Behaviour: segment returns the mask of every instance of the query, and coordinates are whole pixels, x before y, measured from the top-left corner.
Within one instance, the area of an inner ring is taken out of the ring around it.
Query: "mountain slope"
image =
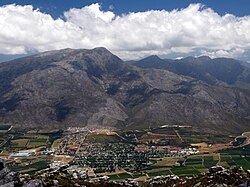
[[[212,59],[206,56],[202,56],[197,58],[193,57],[189,57],[177,60],[161,59],[158,57],[153,58],[149,57],[133,63],[135,65],[142,68],[149,68],[164,69],[175,73],[181,75],[189,76],[203,81],[209,84],[215,84],[219,81],[223,82],[230,85],[236,85],[238,82],[250,84],[250,69],[242,65],[242,62],[233,59],[225,58],[220,58]]]
[[[177,68],[170,63],[177,63],[172,60],[165,61],[155,56],[149,58],[145,65],[152,62],[162,67],[156,69],[152,67],[142,68],[127,64],[104,48],[96,48],[92,50],[79,49],[79,50],[68,49],[47,52],[32,56],[23,58],[0,64],[0,122],[9,123],[19,127],[28,128],[65,128],[71,126],[87,126],[91,128],[109,127],[130,128],[144,128],[166,124],[179,124],[192,125],[200,131],[209,131],[215,133],[224,131],[231,132],[241,132],[250,129],[250,95],[248,90],[232,86],[220,80],[211,73],[214,80],[221,83],[211,84],[196,76],[198,70],[194,71],[195,76],[189,73],[179,73],[175,72]],[[205,57],[197,60],[189,58],[191,65],[211,60]],[[165,64],[170,64],[170,69],[165,68]]]

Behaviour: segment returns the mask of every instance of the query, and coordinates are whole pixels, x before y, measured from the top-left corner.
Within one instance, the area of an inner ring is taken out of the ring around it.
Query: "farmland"
[[[44,157],[35,157],[21,158],[12,163],[8,163],[8,166],[11,170],[21,172],[19,173],[23,173],[34,174],[36,172],[41,170],[47,168],[49,164],[51,161],[52,157],[46,156],[47,157],[42,156]]]
[[[51,147],[53,149],[51,150],[55,150],[58,149],[62,141],[62,139],[56,139],[53,143]]]
[[[194,131],[189,127],[166,127],[156,128],[138,131],[112,131],[106,130],[96,131],[70,132],[62,133],[62,131],[47,131],[32,130],[27,132],[11,130],[1,136],[1,152],[0,156],[7,158],[13,152],[23,151],[26,152],[35,150],[38,154],[20,158],[16,158],[12,164],[11,158],[8,163],[12,169],[19,172],[32,174],[47,167],[50,163],[55,162],[74,164],[84,167],[91,167],[98,176],[109,175],[111,180],[121,180],[127,178],[132,178],[142,182],[149,177],[173,174],[181,177],[197,175],[208,171],[210,167],[214,166],[218,164],[226,168],[231,168],[237,166],[243,166],[244,169],[250,169],[250,146],[238,147],[230,146],[227,141],[233,140],[234,137],[213,135],[202,135]],[[181,153],[171,153],[171,148],[187,151],[193,151],[191,144],[198,148],[202,151],[191,154]],[[54,155],[52,156],[45,154],[52,151]],[[221,144],[213,144],[216,140]],[[215,149],[216,148],[223,148],[223,150]],[[227,142],[227,145],[222,143]]]
[[[0,130],[9,130],[11,127],[11,125],[4,124],[0,124]]]
[[[250,168],[250,145],[246,145],[246,146],[235,148],[231,148],[220,151],[221,159],[221,160],[220,164],[226,167],[242,167],[247,170],[249,170]]]
[[[10,130],[11,130],[12,126],[11,125],[1,124],[0,125],[0,137],[1,135],[1,134],[5,134],[6,133]]]
[[[4,156],[10,153],[22,150],[34,149],[49,148],[54,141],[61,136],[55,137],[53,133],[51,134],[43,134],[39,133],[36,131],[27,131],[29,132],[12,130],[10,131],[5,133],[0,136],[0,149],[2,152],[0,151],[0,156]]]
[[[183,158],[175,157],[167,157],[159,161],[147,170],[147,174],[152,177],[152,176],[156,176],[169,174],[173,174],[177,175],[181,177],[186,176],[190,176],[200,174],[207,171],[212,166],[216,165],[218,161],[218,157],[217,157],[212,154],[208,154],[210,155],[200,155],[190,156],[185,159],[181,167],[180,165],[180,161],[183,162]]]
[[[27,144],[29,143],[29,139],[18,139],[14,140],[11,140],[11,146],[14,148],[26,148]]]
[[[38,131],[29,131],[27,132],[19,130],[12,130],[0,136],[0,149],[1,147],[0,157],[4,158],[8,158],[6,162],[8,166],[11,170],[16,171],[23,173],[33,174],[38,171],[47,168],[52,161],[53,157],[49,155],[42,154],[42,151],[48,148],[50,148],[51,144],[61,136],[57,131],[50,132],[46,133],[46,132],[41,133]],[[12,158],[10,157],[11,153],[20,151],[22,152],[29,151],[38,151],[38,155]]]
[[[245,145],[247,146],[236,148],[232,148],[223,150],[218,153],[199,155],[189,156],[185,161],[183,166],[177,166],[176,162],[174,167],[174,161],[178,162],[178,158],[164,158],[164,159],[157,162],[157,163],[150,167],[151,170],[147,170],[148,175],[150,176],[154,176],[163,175],[169,173],[175,174],[181,177],[184,176],[196,175],[208,171],[209,168],[218,164],[226,168],[243,167],[243,169],[248,170],[250,169],[250,145]],[[166,166],[165,167],[169,166],[171,165],[173,166],[170,168],[165,168],[162,166]],[[166,162],[163,160],[166,160],[170,162]],[[172,164],[168,165],[168,163]]]
[[[48,142],[48,138],[50,137],[46,136],[37,134],[30,134],[26,133],[28,134],[20,134],[14,135],[12,139],[11,139],[8,147],[6,147],[10,150],[17,150],[15,151],[26,149],[37,148],[42,147],[46,147]]]
[[[243,147],[237,148],[232,148],[220,151],[219,153],[208,154],[202,155],[189,156],[185,161],[185,162],[184,166],[172,166],[174,167],[164,169],[163,166],[168,166],[167,163],[169,162],[159,161],[153,165],[154,167],[151,166],[151,170],[147,170],[148,175],[151,176],[164,175],[162,174],[170,173],[175,174],[181,177],[183,176],[187,176],[199,174],[208,171],[209,168],[217,164],[222,166],[226,168],[240,167],[244,167],[242,168],[248,170],[250,169],[250,145],[248,145]],[[178,158],[171,158],[169,160],[173,160],[172,164],[174,161],[178,161]],[[165,158],[166,161],[169,158]]]
[[[124,137],[132,141],[133,142],[139,143],[143,143],[155,145],[165,145],[176,146],[184,144],[185,145],[204,142],[208,144],[225,144],[230,142],[234,140],[235,136],[234,135],[230,136],[231,135],[215,134],[206,134],[198,132],[191,127],[189,126],[179,126],[177,125],[173,126],[169,126],[165,126],[152,128],[141,130],[140,130],[124,132],[119,133]]]
[[[250,154],[249,150],[250,146],[244,146],[246,147],[238,148],[233,148],[226,150],[221,151],[221,153],[208,154],[202,155],[189,156],[185,161],[185,164],[182,166],[178,166],[177,162],[180,158],[172,158],[167,157],[161,160],[157,161],[157,163],[151,166],[150,166],[146,172],[148,176],[152,177],[161,175],[174,174],[180,176],[180,177],[189,176],[200,174],[208,171],[210,167],[217,165],[217,164],[222,166],[226,168],[240,167],[244,167],[242,168],[248,170],[250,169]]]
[[[92,134],[88,134],[85,141],[87,143],[104,143],[102,142],[115,143],[124,142],[124,140],[120,138],[120,137],[115,134],[107,135],[103,134],[99,134],[91,133]]]

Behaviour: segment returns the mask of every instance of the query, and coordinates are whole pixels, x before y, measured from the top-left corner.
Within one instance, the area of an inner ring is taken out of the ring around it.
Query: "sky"
[[[98,0],[100,1],[82,0],[0,0],[0,56],[5,58],[16,56],[66,48],[85,48],[89,49],[97,47],[105,47],[115,54],[125,60],[139,59],[151,55],[158,55],[165,58],[173,58],[189,56],[196,56],[207,55],[211,57],[227,57],[250,61],[250,5],[249,0],[200,0],[200,1],[188,0]]]

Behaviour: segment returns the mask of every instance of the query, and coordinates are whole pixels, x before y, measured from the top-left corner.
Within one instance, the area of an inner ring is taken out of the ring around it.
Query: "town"
[[[190,143],[186,142],[190,136],[186,136],[188,131],[191,131],[191,127],[181,126],[164,126],[157,129],[152,129],[149,131],[115,131],[111,129],[103,129],[97,130],[82,128],[70,128],[64,131],[60,130],[50,131],[49,132],[36,130],[25,132],[16,132],[11,128],[7,128],[3,137],[6,141],[2,143],[0,157],[6,161],[6,165],[13,170],[25,175],[29,174],[33,175],[39,173],[47,176],[59,171],[66,171],[72,175],[74,179],[103,180],[120,181],[126,179],[130,179],[134,182],[147,181],[158,176],[165,176],[169,175],[178,176],[191,176],[201,174],[209,170],[213,166],[228,167],[230,162],[226,154],[218,152],[215,148],[212,143]],[[225,143],[220,145],[221,149],[244,145],[249,141],[249,134],[245,133],[243,137],[239,136],[234,139],[229,137],[225,140],[231,140],[231,144]],[[235,160],[236,154],[230,157]]]

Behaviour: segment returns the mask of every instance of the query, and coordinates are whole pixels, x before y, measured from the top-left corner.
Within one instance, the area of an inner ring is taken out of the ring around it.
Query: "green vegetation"
[[[133,178],[137,178],[147,176],[145,174],[137,173],[133,173],[132,176]]]
[[[11,146],[14,148],[25,148],[27,145],[29,141],[29,139],[18,139],[14,140],[11,140]]]
[[[242,147],[236,148],[231,148],[220,151],[221,157],[221,163],[226,167],[242,167],[247,170],[249,170],[250,168],[250,145],[247,145]]]
[[[180,176],[180,177],[189,176],[200,174],[204,172],[208,171],[209,168],[217,164],[218,160],[218,156],[216,154],[212,154],[210,155],[201,155],[189,156],[185,161],[185,165],[183,166],[174,166],[176,161],[177,161],[182,158],[167,157],[162,160],[157,161],[157,163],[147,168],[148,175],[151,176],[165,175],[170,174],[174,174]]]
[[[124,140],[115,134],[113,135],[97,134],[89,134],[86,139],[85,142],[88,143],[105,143],[103,142],[108,143],[120,143],[124,142]]]
[[[47,145],[47,139],[31,139],[27,147],[28,148],[35,148],[45,146]]]
[[[119,173],[121,174],[109,175],[111,181],[112,180],[121,180],[129,178],[138,178],[136,177],[135,177],[127,173]]]
[[[0,124],[0,131],[2,131],[9,130],[11,127],[11,125]]]
[[[209,168],[216,165],[218,161],[219,160],[214,160],[213,156],[205,156],[204,159],[204,167]]]
[[[195,165],[200,164],[201,166],[202,162],[202,157],[190,157],[186,160],[185,165]]]
[[[30,159],[25,158],[20,160],[20,164],[13,166],[9,166],[10,169],[14,171],[17,171],[22,173],[33,174],[37,171],[47,168],[50,162],[51,157],[46,157],[48,158],[28,158]]]
[[[146,164],[142,167],[138,167],[139,169],[133,171],[128,169],[126,170],[137,174],[131,174],[126,172],[119,174],[110,175],[111,180],[116,180],[128,178],[136,178],[146,176],[146,174],[151,177],[162,175],[176,174],[181,177],[200,174],[207,171],[211,167],[218,164],[224,167],[229,168],[242,166],[245,169],[250,169],[250,145],[238,148],[232,148],[221,151],[219,153],[199,155],[195,155],[186,157],[170,157],[166,156],[161,158],[154,158],[148,157],[149,162],[151,165]],[[16,132],[12,130],[0,137],[1,155],[7,155],[15,151],[23,150],[27,149],[48,147],[55,148],[59,146],[62,139],[62,131],[54,131],[42,132],[38,130],[26,132],[18,131]],[[192,142],[201,142],[202,138],[198,132],[197,137],[193,136],[197,133],[191,133],[189,137],[187,132],[191,132],[191,128],[182,129],[174,128],[159,128],[161,129],[153,128],[155,129],[151,129],[152,133],[142,132],[126,132],[118,134],[114,133],[110,134],[103,134],[91,133],[87,135],[85,142],[88,146],[93,143],[110,143],[112,147],[103,147],[103,144],[94,144],[94,149],[98,145],[103,149],[110,149],[115,151],[116,153],[118,149],[122,153],[124,150],[119,147],[113,147],[115,143],[124,143],[127,147],[126,152],[131,149],[133,150],[133,142],[128,143],[126,139],[130,140],[134,138],[142,139],[145,134],[149,136],[163,136],[160,134],[165,134],[174,135],[179,133],[182,138],[186,140],[188,139]],[[13,166],[14,170],[23,173],[33,173],[39,170],[47,167],[51,160],[47,158],[32,158],[20,158],[20,164]],[[99,164],[104,166],[112,159],[105,156],[104,162],[101,162],[99,157],[96,158]],[[202,137],[208,140],[208,142],[214,138],[219,138],[219,136],[207,136]],[[178,166],[178,161],[181,158],[183,162],[183,166]],[[97,161],[90,159],[86,161],[95,163]],[[83,160],[79,159],[77,160],[84,165]],[[106,171],[100,169],[100,173]],[[121,163],[119,162],[120,165],[129,163]],[[222,141],[227,138],[222,137]],[[86,145],[85,148],[90,149]]]
[[[179,176],[188,176],[193,175],[200,174],[200,171],[195,168],[192,166],[179,166],[181,167],[177,167],[171,170],[173,173]]]
[[[11,150],[15,150],[26,149],[35,148],[45,146],[47,145],[48,139],[50,137],[38,134],[22,134],[24,135],[16,134],[18,135],[14,135],[12,139],[10,141],[7,147],[8,148]]]
[[[241,157],[240,155],[227,155],[229,154],[223,155],[222,153],[221,157],[221,161],[224,165],[226,167],[242,167],[247,170],[249,170],[250,168],[250,157],[244,157],[246,156]]]
[[[39,130],[34,130],[26,132],[21,130],[18,130],[14,129],[5,134],[4,133],[2,136],[0,132],[0,155],[6,155],[6,153],[12,153],[13,151],[17,151],[35,148],[46,147],[50,147],[55,140],[61,138],[62,136],[62,131],[57,131],[59,130],[53,131],[49,131],[46,133],[41,134]]]
[[[220,151],[221,154],[236,155],[250,155],[250,145],[245,145],[247,146],[236,148],[231,148]]]
[[[150,131],[153,133],[160,134],[172,135],[176,135],[175,130],[175,128],[171,127],[166,127],[162,128],[154,128]]]
[[[167,169],[165,168],[171,168],[169,166],[161,165],[152,165],[148,167],[145,169],[150,170],[159,169],[163,168]]]
[[[154,177],[164,175],[170,175],[174,173],[171,173],[170,169],[168,169],[166,170],[158,171],[150,172],[147,174],[151,177]]]
[[[222,143],[227,143],[234,140],[234,137],[228,135],[222,134],[218,134],[218,135],[206,133],[198,132],[195,131],[191,128],[176,128],[181,136],[185,142],[192,143],[196,143],[205,142],[209,144]]]

